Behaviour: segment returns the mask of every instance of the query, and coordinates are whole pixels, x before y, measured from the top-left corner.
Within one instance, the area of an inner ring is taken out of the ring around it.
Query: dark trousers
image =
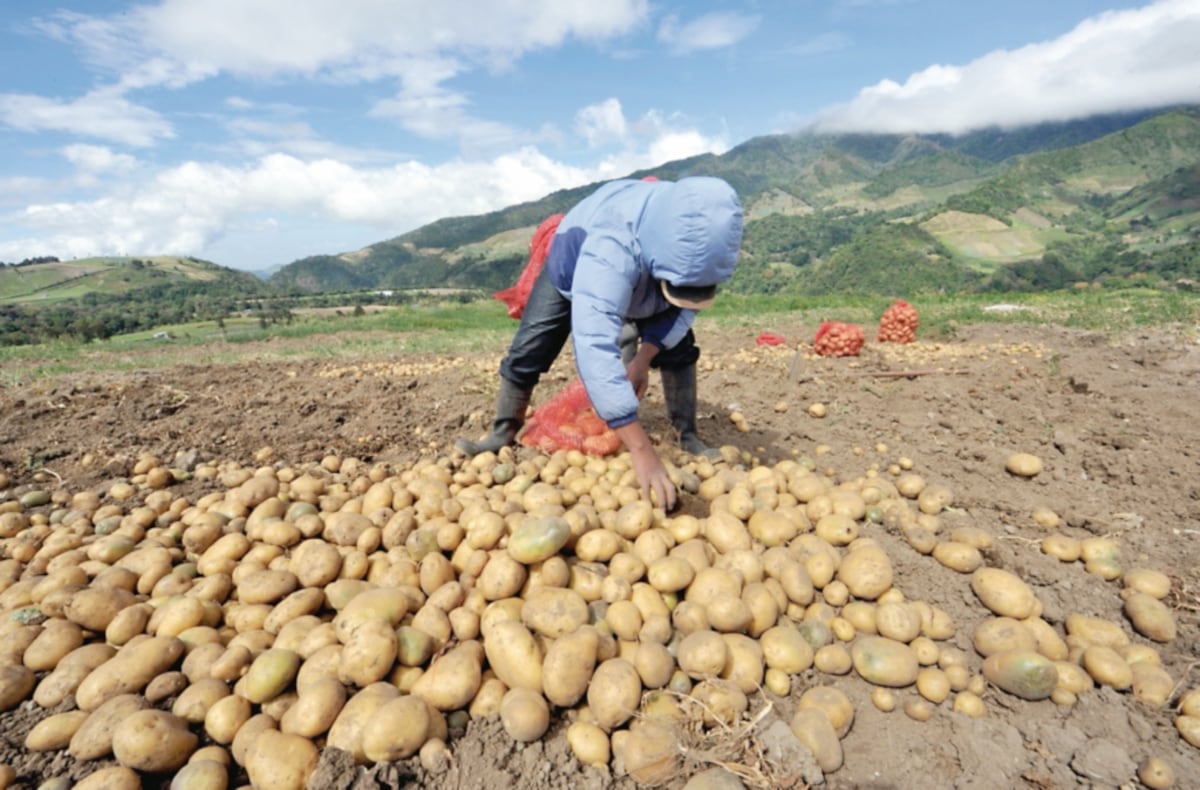
[[[532,289],[522,315],[520,325],[500,366],[500,376],[523,390],[532,390],[557,357],[570,333],[571,321],[571,302],[560,294],[550,281],[547,272],[543,269]],[[651,367],[667,370],[680,370],[694,365],[701,352],[690,329],[685,336],[674,348],[661,350],[652,361]],[[653,320],[656,316],[633,321],[640,326]]]

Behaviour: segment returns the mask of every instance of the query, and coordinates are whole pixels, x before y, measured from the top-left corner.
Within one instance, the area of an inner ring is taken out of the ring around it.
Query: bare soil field
[[[1119,624],[1131,643],[1152,647],[1176,686],[1166,705],[1146,705],[1132,690],[1096,685],[1070,705],[1024,700],[990,685],[983,689],[984,715],[975,718],[953,710],[954,693],[921,722],[901,709],[919,696],[912,686],[895,689],[897,710],[883,713],[871,700],[873,687],[852,671],[834,675],[810,669],[793,677],[788,696],[757,691],[741,724],[705,733],[681,724],[682,755],[667,788],[802,786],[821,783],[830,788],[1138,788],[1137,765],[1152,756],[1170,765],[1178,788],[1200,787],[1200,752],[1177,732],[1173,704],[1185,690],[1200,686],[1200,371],[1200,347],[1194,327],[1112,336],[1045,326],[985,324],[959,328],[952,339],[901,346],[868,343],[859,358],[815,358],[805,352],[816,327],[779,320],[764,328],[790,341],[781,347],[757,346],[754,331],[701,326],[700,433],[710,444],[736,447],[743,467],[804,458],[837,483],[875,474],[894,480],[898,464],[953,492],[953,503],[939,515],[939,539],[960,527],[974,527],[990,537],[983,561],[1021,576],[1038,595],[1045,620],[1065,639],[1067,616],[1078,613]],[[225,365],[190,364],[64,376],[0,387],[0,504],[35,490],[108,493],[115,483],[130,481],[139,456],[151,453],[176,469],[220,462],[301,467],[334,457],[399,468],[417,458],[447,456],[456,436],[482,434],[490,420],[500,349],[450,358],[333,358],[281,361],[276,341],[244,347],[245,360]],[[325,748],[310,787],[623,788],[638,786],[619,768],[583,767],[565,742],[566,717],[556,714],[545,737],[528,745],[512,740],[493,716],[450,731],[450,765],[431,773],[415,759],[358,767],[346,752]],[[991,615],[971,590],[971,574],[952,571],[881,524],[864,521],[860,532],[885,548],[904,599],[926,602],[952,616],[956,632],[941,646],[961,651],[976,674],[983,661],[972,645],[975,628]],[[1106,579],[1041,551],[1042,539],[1055,532],[1077,539],[1109,537],[1119,546],[1121,569],[1150,568],[1171,578],[1166,602],[1179,628],[1175,639],[1157,644],[1136,632],[1122,612],[1121,579]],[[841,740],[845,764],[823,774],[775,722],[789,723],[806,688],[835,686],[854,704],[854,722]],[[37,787],[56,776],[76,781],[113,760],[76,761],[64,749],[31,753],[24,741],[33,724],[72,702],[48,712],[27,699],[0,715],[0,762],[15,769],[17,787]],[[643,419],[665,458],[677,459],[656,376],[643,407]],[[1006,459],[1018,451],[1040,457],[1044,469],[1031,479],[1006,472]],[[535,405],[573,377],[566,357],[542,382]],[[175,487],[192,501],[221,487],[218,480],[193,478]],[[708,502],[684,492],[682,512],[704,517]],[[1046,507],[1061,519],[1053,528],[1034,521],[1033,510]],[[169,775],[144,775],[143,786],[167,786]],[[749,429],[741,432],[728,417],[741,411]],[[809,415],[813,403],[824,404],[824,417]],[[235,767],[229,786],[248,781]]]

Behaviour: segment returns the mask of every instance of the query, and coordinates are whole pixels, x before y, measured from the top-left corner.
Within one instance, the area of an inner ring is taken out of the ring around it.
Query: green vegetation
[[[333,313],[298,313],[291,323],[263,324],[252,318],[232,319],[222,327],[210,320],[169,326],[169,340],[143,332],[87,342],[61,339],[35,345],[0,348],[0,386],[12,386],[50,375],[164,367],[186,363],[219,365],[247,359],[313,359],[384,358],[400,354],[503,353],[516,327],[502,304],[489,298],[469,302],[418,300],[406,305]],[[1111,336],[1137,329],[1167,326],[1200,327],[1200,293],[1134,288],[1115,290],[1087,288],[1022,294],[929,294],[911,300],[921,313],[920,340],[950,339],[961,325],[999,323],[1064,326],[1101,332]],[[743,334],[748,347],[760,332],[805,327],[812,332],[824,320],[850,321],[872,328],[893,297],[874,295],[758,295],[725,293],[697,319],[697,331],[702,335],[707,324]],[[812,342],[810,336],[786,338],[793,344]]]

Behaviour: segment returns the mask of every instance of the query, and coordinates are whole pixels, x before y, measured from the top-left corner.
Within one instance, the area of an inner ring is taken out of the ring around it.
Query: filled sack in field
[[[826,321],[821,324],[816,334],[813,345],[814,353],[820,356],[857,356],[860,352],[865,340],[864,330],[861,326],[849,323],[832,321]]]
[[[907,302],[902,300],[897,300],[882,314],[877,335],[877,342],[911,343],[915,341],[917,328],[919,324],[919,317],[915,308]]]
[[[537,408],[527,421],[519,440],[523,445],[540,449],[546,452],[575,449],[594,456],[605,456],[617,452],[621,446],[621,440],[594,411],[581,380],[576,378],[568,386]]]
[[[564,215],[560,213],[547,217],[537,228],[532,238],[530,258],[514,286],[494,293],[493,297],[507,304],[509,317],[520,319],[535,281],[542,270],[555,232]]]

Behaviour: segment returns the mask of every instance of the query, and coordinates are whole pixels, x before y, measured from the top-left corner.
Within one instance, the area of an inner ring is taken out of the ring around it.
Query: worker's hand
[[[655,452],[640,423],[636,421],[614,429],[630,453],[633,469],[640,485],[643,497],[653,505],[661,507],[668,512],[673,511],[677,504],[677,491],[660,459]]]
[[[643,452],[631,453],[632,464],[641,487],[643,497],[653,505],[661,507],[668,512],[674,511],[677,501],[677,491],[660,459],[654,451],[648,448]]]
[[[640,345],[636,354],[626,367],[626,374],[639,400],[644,396],[649,384],[649,371],[651,362],[659,351],[658,347],[652,343],[645,342]]]

